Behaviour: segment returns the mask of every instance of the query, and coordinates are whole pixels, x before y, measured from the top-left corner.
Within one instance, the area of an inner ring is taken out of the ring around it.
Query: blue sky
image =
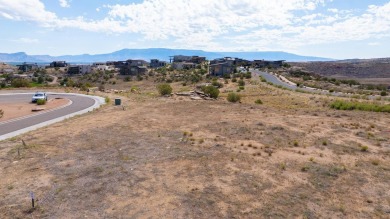
[[[282,51],[305,55],[342,59],[347,58],[365,58],[390,57],[390,1],[378,0],[215,0],[95,0],[91,1],[81,0],[0,0],[0,40],[0,53],[24,52],[35,55],[39,54],[60,55],[108,53],[125,48],[165,48],[198,49],[209,51]]]

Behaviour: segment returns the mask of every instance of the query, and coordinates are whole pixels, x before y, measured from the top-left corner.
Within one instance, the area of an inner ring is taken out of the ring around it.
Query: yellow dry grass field
[[[220,218],[390,218],[390,121],[390,114],[382,113],[331,110],[328,105],[333,97],[298,93],[279,89],[256,80],[247,80],[240,104],[226,101],[227,91],[238,89],[237,84],[230,82],[224,85],[218,100],[193,100],[182,96],[158,97],[154,82],[150,79],[137,82],[131,81],[121,85],[128,88],[137,86],[137,91],[120,94],[96,93],[111,98],[121,98],[124,106],[115,106],[111,103],[93,112],[46,127],[0,143],[0,218]],[[191,86],[184,87],[179,83],[173,83],[173,91],[192,90]],[[31,208],[30,191],[35,193],[37,207]],[[254,104],[256,99],[261,99],[264,104]]]

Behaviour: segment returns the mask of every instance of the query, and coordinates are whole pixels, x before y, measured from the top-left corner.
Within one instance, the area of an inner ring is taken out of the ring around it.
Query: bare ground
[[[126,107],[107,106],[86,115],[71,119],[0,143],[0,218],[79,218],[83,217],[104,218],[339,218],[388,218],[390,214],[390,141],[390,115],[381,113],[332,111],[327,108],[329,97],[281,91],[267,85],[254,83],[246,87],[241,105],[226,102],[224,92],[221,99],[216,101],[192,101],[182,97],[161,98],[154,95],[151,85],[138,94],[124,94],[122,98]],[[38,207],[31,210],[29,196],[30,190],[36,194]],[[252,102],[260,97],[264,105],[257,105]],[[223,88],[228,90],[234,85],[230,84]],[[22,146],[21,138],[27,144]]]

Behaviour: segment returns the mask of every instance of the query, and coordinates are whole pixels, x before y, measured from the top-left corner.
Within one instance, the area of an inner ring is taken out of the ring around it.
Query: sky
[[[233,0],[87,0],[0,0],[0,53],[26,52],[31,55],[55,55],[98,54],[108,53],[127,48],[157,48],[192,49],[210,51],[282,51],[303,55],[324,57],[337,59],[390,57],[390,1],[385,0]]]

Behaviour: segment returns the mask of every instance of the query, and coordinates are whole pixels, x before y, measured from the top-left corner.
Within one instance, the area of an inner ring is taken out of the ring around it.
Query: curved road
[[[298,87],[295,85],[290,84],[281,80],[276,76],[272,74],[266,72],[258,71],[260,70],[255,70],[251,69],[252,73],[258,76],[262,76],[267,82],[270,82],[274,84],[274,85],[281,86],[283,87],[294,91],[298,89],[306,92],[318,94],[330,95],[340,97],[351,97],[352,95],[353,94],[338,92],[329,92],[328,90],[324,90],[308,87]],[[378,94],[377,96],[373,95],[368,96],[368,98],[371,99],[378,97]]]
[[[39,113],[19,118],[8,120],[0,123],[0,140],[2,140],[36,129],[65,119],[73,116],[85,113],[91,111],[96,108],[100,107],[100,105],[104,104],[104,99],[100,97],[86,95],[76,94],[70,94],[48,93],[49,99],[58,98],[68,98],[72,103],[46,112]],[[23,93],[15,94],[9,93],[11,94],[0,94],[0,104],[10,103],[25,102],[30,102],[32,97],[33,93]]]

